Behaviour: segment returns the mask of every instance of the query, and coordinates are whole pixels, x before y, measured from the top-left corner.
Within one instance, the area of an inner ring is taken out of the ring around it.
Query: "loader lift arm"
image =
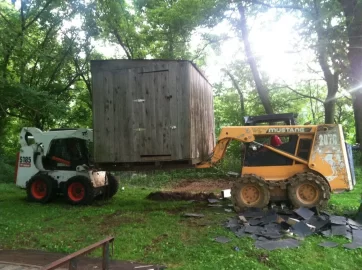
[[[221,132],[217,143],[213,151],[211,158],[196,165],[196,168],[208,168],[212,167],[220,161],[222,160],[225,155],[227,148],[229,144],[232,140],[236,140],[245,143],[251,143],[265,148],[278,154],[296,161],[306,165],[308,165],[308,161],[287,152],[283,151],[279,149],[266,144],[262,144],[255,141],[255,137],[251,128],[247,127],[239,126],[241,127],[224,127]]]

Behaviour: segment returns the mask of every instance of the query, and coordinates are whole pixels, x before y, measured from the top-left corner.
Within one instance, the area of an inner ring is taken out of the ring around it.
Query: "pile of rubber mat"
[[[231,218],[226,222],[225,227],[229,228],[238,237],[251,237],[256,240],[254,245],[258,248],[263,248],[269,250],[284,248],[291,248],[298,247],[301,241],[306,237],[314,234],[318,234],[326,237],[337,236],[341,236],[350,240],[351,242],[342,246],[349,249],[362,248],[362,218],[355,221],[349,218],[342,216],[338,216],[332,215],[326,212],[319,212],[304,208],[300,208],[293,211],[288,209],[271,210],[265,211],[258,209],[249,209],[241,213],[237,216]],[[319,245],[326,247],[335,247],[340,245],[334,242],[324,242]]]

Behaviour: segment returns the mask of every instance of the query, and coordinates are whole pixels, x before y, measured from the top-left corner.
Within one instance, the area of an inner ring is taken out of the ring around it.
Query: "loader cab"
[[[43,165],[46,170],[67,170],[74,171],[78,165],[85,165],[89,166],[90,164],[89,146],[86,140],[81,139],[77,138],[62,138],[60,139],[53,139],[50,146],[47,155],[43,159]]]
[[[295,164],[299,164],[296,162],[291,159],[266,149],[262,147],[256,148],[250,144],[247,144],[243,160],[244,162],[244,166],[256,167],[265,166],[289,166]],[[303,159],[308,160],[310,154],[312,143],[312,138],[302,138],[297,135],[289,136],[284,136],[280,135],[280,139],[282,140],[282,144],[274,147],[285,152],[295,155]],[[256,142],[257,141],[264,144],[269,144],[271,136],[256,138]]]
[[[282,134],[267,135],[256,137],[256,141],[262,144],[268,144],[278,149],[297,156],[307,160],[309,158],[312,142],[310,138],[304,138],[297,135],[288,135],[286,136]],[[246,144],[245,151],[243,158],[243,165],[249,167],[274,166],[289,166],[295,163],[293,160],[261,147],[255,149],[255,147],[250,144]],[[292,125],[296,125],[297,114],[291,113],[287,113],[283,114],[278,114],[255,116],[250,116],[244,117],[245,125],[250,126],[263,126]],[[281,141],[275,145],[275,141]]]

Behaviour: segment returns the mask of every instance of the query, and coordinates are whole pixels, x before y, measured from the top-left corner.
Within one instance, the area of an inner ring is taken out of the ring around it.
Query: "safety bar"
[[[76,270],[77,268],[77,260],[79,256],[86,254],[101,246],[103,247],[102,266],[102,270],[108,270],[109,268],[109,243],[113,242],[114,241],[114,237],[109,237],[105,239],[89,246],[62,258],[49,264],[43,268],[41,269],[46,270],[51,270],[55,269],[68,262],[69,262],[69,270]]]

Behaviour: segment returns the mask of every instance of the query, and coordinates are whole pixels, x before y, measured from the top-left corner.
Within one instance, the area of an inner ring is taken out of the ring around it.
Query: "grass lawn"
[[[157,190],[157,183],[139,186],[128,180],[125,185],[125,190],[120,192],[109,202],[97,201],[92,206],[80,207],[73,207],[65,203],[64,199],[60,198],[47,205],[28,203],[25,199],[25,191],[18,189],[12,184],[0,184],[0,249],[10,249],[25,248],[70,253],[111,235],[115,236],[114,251],[114,259],[129,260],[147,263],[163,264],[172,269],[333,269],[362,269],[362,250],[346,250],[342,247],[326,249],[317,245],[326,239],[319,236],[308,237],[298,249],[268,251],[256,249],[253,244],[254,240],[247,238],[236,238],[233,233],[220,226],[233,213],[227,213],[222,209],[208,208],[206,203],[176,202],[158,202],[144,199],[151,192]],[[360,182],[354,191],[333,196],[330,202],[334,212],[346,211],[357,212],[362,186]],[[204,213],[206,217],[199,219],[181,217],[184,212],[197,212]],[[215,243],[212,238],[223,235],[233,240],[226,244]],[[347,244],[347,239],[335,237],[329,240]],[[233,250],[237,246],[241,251]],[[161,177],[167,178],[167,174]]]

